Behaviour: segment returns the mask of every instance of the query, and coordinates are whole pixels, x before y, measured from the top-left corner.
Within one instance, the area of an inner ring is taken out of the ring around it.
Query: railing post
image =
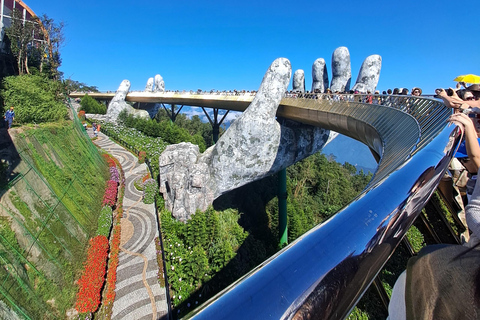
[[[285,246],[288,242],[287,213],[287,199],[286,176],[286,169],[282,169],[278,174],[278,201],[279,223],[279,236],[280,234],[279,246],[281,247]]]

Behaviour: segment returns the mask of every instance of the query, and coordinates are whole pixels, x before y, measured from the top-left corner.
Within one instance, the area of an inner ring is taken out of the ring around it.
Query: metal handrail
[[[334,101],[326,99],[306,99],[282,100],[284,107],[279,113],[292,119],[305,119],[305,109],[310,117],[309,123],[319,123],[328,128],[345,132],[367,144],[380,157],[379,165],[372,180],[364,192],[345,208],[326,222],[311,230],[187,316],[194,319],[308,319],[342,319],[348,315],[384,265],[435,189],[447,168],[461,137],[460,132],[456,127],[448,127],[446,120],[452,112],[436,100],[399,96],[391,106],[378,106],[352,101]]]
[[[341,319],[347,316],[384,265],[435,189],[444,173],[459,143],[461,135],[457,127],[447,127],[447,120],[452,112],[437,100],[407,96],[374,95],[377,104],[365,103],[367,95],[337,95],[316,94],[283,98],[276,115],[286,118],[340,132],[366,144],[372,151],[379,164],[375,173],[365,191],[346,207],[324,223],[315,227],[188,315],[187,318],[202,319],[300,319],[304,318],[327,319]],[[253,99],[253,95],[217,95],[197,93],[155,93],[133,92],[126,96],[128,101],[159,102],[218,108],[243,111]]]

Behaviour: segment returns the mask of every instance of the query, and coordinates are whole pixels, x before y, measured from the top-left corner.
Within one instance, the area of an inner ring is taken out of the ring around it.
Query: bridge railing
[[[364,192],[351,203],[326,222],[317,226],[197,309],[187,317],[202,319],[264,319],[301,319],[305,318],[340,319],[345,318],[372,282],[434,191],[445,171],[461,139],[460,132],[456,127],[448,127],[447,120],[452,111],[436,100],[422,97],[384,95],[365,95],[343,94],[301,94],[288,92],[281,102],[277,112],[278,116],[333,130],[351,137],[368,145],[379,164],[373,178]],[[254,97],[251,93],[233,94],[194,92],[174,92],[156,93],[134,92],[126,96],[128,101],[159,102],[227,109],[243,111]]]
[[[435,189],[446,170],[461,138],[460,132],[455,126],[449,127],[447,120],[452,111],[436,100],[403,96],[379,96],[381,104],[365,103],[367,95],[356,95],[352,99],[334,100],[324,94],[307,97],[287,97],[282,100],[278,114],[283,117],[317,125],[344,133],[365,143],[371,148],[379,161],[374,177],[365,191],[351,203],[326,222],[314,228],[187,316],[196,319],[244,319],[248,318],[297,319],[341,319],[347,316],[382,268]]]

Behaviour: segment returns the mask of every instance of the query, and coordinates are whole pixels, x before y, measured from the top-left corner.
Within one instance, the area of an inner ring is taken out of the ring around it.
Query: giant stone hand
[[[199,153],[198,146],[188,143],[184,143],[168,146],[159,158],[160,190],[164,197],[166,206],[178,220],[186,221],[198,210],[204,211],[222,194],[251,182],[275,173],[299,161],[320,150],[338,134],[321,128],[288,121],[277,121],[276,116],[277,109],[288,87],[292,71],[290,62],[283,57],[275,60],[267,71],[259,89],[250,105],[220,138],[217,143],[202,154]],[[330,85],[332,91],[344,92],[349,90],[351,78],[350,56],[347,48],[341,46],[332,54],[332,81]],[[360,92],[374,91],[379,78],[382,57],[374,55],[367,58],[362,65],[354,89]],[[318,58],[312,66],[312,91],[324,92],[328,85],[328,75],[324,59]],[[129,87],[125,90],[123,82],[111,104],[120,105],[110,112],[118,117],[118,109],[132,108],[124,102]],[[297,70],[294,75],[293,90],[301,92],[305,91],[305,78],[303,70]],[[158,75],[153,82],[150,78],[146,87],[147,92],[164,91],[163,79]]]
[[[332,92],[347,92],[350,90],[351,78],[352,74],[351,72],[350,53],[346,47],[338,47],[332,55],[332,80],[330,84],[330,88]],[[361,67],[355,84],[351,90],[357,90],[361,93],[374,92],[378,82],[380,74],[382,59],[379,55],[371,55],[365,59]],[[312,76],[313,80],[312,87],[312,92],[319,92],[323,93],[328,87],[328,75],[325,60],[322,58],[318,58],[314,63],[312,67]]]
[[[119,115],[122,111],[126,110],[128,114],[130,114],[136,117],[142,117],[140,118],[150,119],[150,115],[148,111],[144,110],[139,110],[134,108],[128,104],[125,100],[131,86],[129,80],[123,80],[116,92],[115,96],[110,102],[107,109],[106,120],[110,122],[116,123]],[[145,88],[145,92],[165,92],[165,84],[163,78],[158,74],[153,78],[149,78]]]
[[[275,117],[277,109],[287,89],[291,75],[291,64],[286,58],[279,58],[274,61],[266,73],[258,91],[250,105],[220,138],[217,143],[202,154],[199,153],[197,146],[186,143],[168,146],[159,158],[160,180],[160,191],[164,196],[166,206],[178,220],[184,221],[189,219],[197,209],[204,210],[219,196],[233,189],[275,173],[318,151],[337,134],[321,128],[291,122],[279,123]]]

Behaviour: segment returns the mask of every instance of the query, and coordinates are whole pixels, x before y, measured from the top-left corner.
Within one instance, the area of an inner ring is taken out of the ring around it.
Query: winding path
[[[159,269],[156,258],[156,249],[154,239],[159,235],[154,204],[147,205],[142,202],[142,192],[137,190],[134,186],[134,180],[142,176],[148,172],[147,165],[138,163],[137,157],[111,140],[104,133],[99,133],[98,139],[94,143],[118,159],[125,173],[125,195],[123,201],[124,213],[121,222],[121,236],[119,262],[117,270],[116,293],[111,320],[130,319],[167,319],[167,305],[165,288],[161,287],[157,279]],[[91,128],[87,132],[92,135]]]

